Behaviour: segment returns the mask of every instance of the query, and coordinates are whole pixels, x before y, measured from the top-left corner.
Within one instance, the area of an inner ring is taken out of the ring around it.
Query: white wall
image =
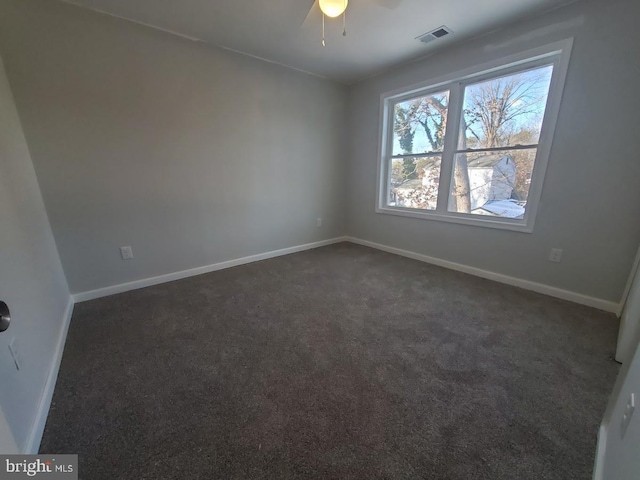
[[[632,361],[624,365],[620,372],[599,432],[598,449],[594,474],[594,480],[637,480],[640,476],[640,458],[639,454],[640,440],[640,344],[637,345]],[[631,393],[635,393],[636,402],[635,409],[624,438],[622,437],[621,420],[626,408]]]
[[[0,7],[0,45],[71,292],[85,291],[338,236],[344,230],[344,127],[346,116],[346,88],[322,79],[62,3],[48,0],[7,0]],[[132,245],[135,257],[132,261],[121,261],[118,246]],[[316,217],[323,217],[323,227],[316,228]]]
[[[637,274],[631,286],[622,320],[616,355],[616,359],[623,364],[620,371],[600,427],[594,474],[594,480],[635,480],[640,478],[640,458],[638,454],[640,446],[640,331],[637,327],[640,323],[640,278]],[[623,439],[621,421],[632,393],[635,394],[635,410]]]
[[[0,452],[3,454],[18,454],[20,453],[14,439],[10,428],[7,422],[3,411],[0,404]]]
[[[352,236],[410,251],[615,302],[619,302],[640,238],[640,190],[636,184],[640,174],[640,160],[636,142],[640,104],[638,92],[640,37],[637,21],[640,16],[640,2],[625,0],[579,2],[448,49],[425,59],[400,67],[356,85],[350,90],[350,160],[347,234]],[[376,187],[380,94],[425,81],[568,37],[575,38],[565,89],[534,233],[529,234],[380,214],[374,212]],[[552,246],[564,249],[562,264],[551,263],[546,259]]]
[[[0,404],[20,451],[29,450],[31,441],[38,443],[44,417],[39,415],[42,400],[48,408],[46,385],[53,366],[56,366],[59,341],[64,331],[67,309],[71,305],[69,293],[41,196],[33,167],[6,76],[0,59],[0,298],[11,307],[12,322],[8,330],[0,335]],[[22,363],[20,371],[17,370],[7,347],[12,337],[16,340]]]
[[[640,251],[639,249],[632,271],[629,288],[620,320],[620,327],[617,342],[616,353],[615,357],[617,361],[624,364],[630,361],[634,353],[634,348],[640,341]]]

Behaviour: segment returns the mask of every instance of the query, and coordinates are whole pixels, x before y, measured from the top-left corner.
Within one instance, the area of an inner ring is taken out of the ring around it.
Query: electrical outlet
[[[20,370],[21,366],[21,362],[18,351],[17,344],[15,337],[14,336],[8,346],[14,361],[17,370]]]
[[[120,251],[122,259],[125,260],[131,259],[133,258],[133,254],[132,249],[130,246],[122,246],[124,247],[120,247]]]
[[[558,263],[561,262],[561,261],[563,250],[558,248],[552,248],[550,252],[549,259],[552,262]]]
[[[625,407],[623,415],[621,421],[621,438],[624,438],[632,417],[635,410],[635,397],[636,397],[635,393],[631,393],[629,397],[628,401]]]
[[[322,219],[323,218],[319,217],[318,216],[316,224],[318,228],[322,226]]]

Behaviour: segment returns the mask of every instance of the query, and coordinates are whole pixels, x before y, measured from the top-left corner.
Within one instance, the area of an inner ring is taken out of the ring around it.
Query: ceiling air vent
[[[443,25],[443,26],[437,28],[415,38],[423,43],[428,43],[432,41],[443,37],[448,35],[453,32],[447,27]]]

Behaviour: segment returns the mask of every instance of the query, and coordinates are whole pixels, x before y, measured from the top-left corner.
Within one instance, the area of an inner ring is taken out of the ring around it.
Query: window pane
[[[465,88],[463,109],[464,113],[461,123],[458,149],[463,150],[469,148],[474,149],[533,144],[538,144],[550,83],[553,66],[547,66],[471,85]]]
[[[446,126],[447,111],[449,96],[449,92],[447,91],[400,102],[394,106],[393,131],[393,144],[392,155],[397,155],[417,153],[426,153],[436,151],[442,151]]]
[[[524,216],[535,159],[537,148],[530,149],[490,152],[461,153],[455,156],[454,165],[454,173],[452,181],[452,194],[449,200],[449,211],[453,212],[521,219]]]
[[[436,157],[416,158],[392,159],[391,164],[390,183],[388,205],[409,208],[428,210],[435,210],[437,201],[440,174],[441,156]]]

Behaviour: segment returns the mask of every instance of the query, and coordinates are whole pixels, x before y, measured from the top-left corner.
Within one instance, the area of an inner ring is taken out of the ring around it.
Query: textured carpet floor
[[[359,246],[344,243],[130,292],[76,305],[42,445],[42,453],[79,453],[82,480],[119,479],[492,479],[590,479],[599,424],[619,366],[612,360],[618,323],[614,316],[589,308]]]

